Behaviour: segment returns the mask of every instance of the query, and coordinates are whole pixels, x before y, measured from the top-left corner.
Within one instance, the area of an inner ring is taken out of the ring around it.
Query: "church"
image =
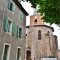
[[[38,60],[42,58],[55,57],[57,58],[58,56],[58,51],[57,53],[58,49],[57,36],[55,35],[53,35],[54,29],[53,27],[48,26],[44,24],[43,20],[41,20],[42,16],[38,13],[36,13],[37,9],[33,12],[35,13],[31,16],[30,17],[30,25],[28,26],[26,26],[26,58],[25,56],[26,60]]]

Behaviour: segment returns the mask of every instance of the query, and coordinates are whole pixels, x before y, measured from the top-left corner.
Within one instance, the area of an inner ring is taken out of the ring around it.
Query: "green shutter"
[[[23,18],[23,15],[21,11],[20,12],[20,20],[24,19]]]
[[[17,25],[17,38],[19,38],[19,27]]]
[[[12,24],[12,35],[16,34],[15,33],[16,27],[16,23],[14,21]]]
[[[18,38],[22,38],[22,28],[18,27],[17,28],[17,36]]]
[[[8,0],[8,9],[10,9],[11,0]]]
[[[6,17],[4,23],[4,30],[7,31],[8,25],[8,17]]]
[[[12,12],[14,12],[14,4],[12,2]]]

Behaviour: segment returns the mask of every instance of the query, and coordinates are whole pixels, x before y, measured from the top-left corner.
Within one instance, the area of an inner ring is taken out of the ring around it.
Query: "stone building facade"
[[[58,57],[57,50],[58,50],[58,46],[57,43],[58,45],[57,41],[57,37],[53,35],[54,30],[53,27],[52,27],[45,25],[44,26],[44,22],[41,20],[41,16],[38,14],[31,16],[30,19],[30,26],[27,26],[26,29],[26,60],[40,60],[38,59],[43,58],[51,56]],[[39,20],[38,18],[39,16]]]
[[[26,37],[26,35],[25,37],[26,33],[25,30],[26,32],[26,17],[28,14],[21,4],[18,0],[0,0],[0,60],[25,60],[25,45],[26,39],[25,41]]]
[[[60,48],[58,51],[58,60],[60,60]]]

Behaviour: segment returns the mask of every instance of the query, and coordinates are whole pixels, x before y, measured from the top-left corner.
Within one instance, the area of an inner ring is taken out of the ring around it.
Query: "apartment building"
[[[21,3],[17,0],[0,0],[0,60],[25,60],[25,43],[26,39],[25,41],[26,33],[25,34],[26,28],[25,30],[26,27],[26,17],[28,14],[24,8],[23,7]]]

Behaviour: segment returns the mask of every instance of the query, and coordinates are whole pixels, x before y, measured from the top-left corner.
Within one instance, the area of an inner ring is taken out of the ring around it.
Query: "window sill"
[[[8,9],[10,13],[11,12],[13,14],[15,13],[13,12],[12,11]]]
[[[8,32],[5,32],[9,35],[12,36],[12,34]]]
[[[22,22],[24,21],[19,19],[20,22]]]
[[[22,38],[17,38],[20,40],[22,40]]]

